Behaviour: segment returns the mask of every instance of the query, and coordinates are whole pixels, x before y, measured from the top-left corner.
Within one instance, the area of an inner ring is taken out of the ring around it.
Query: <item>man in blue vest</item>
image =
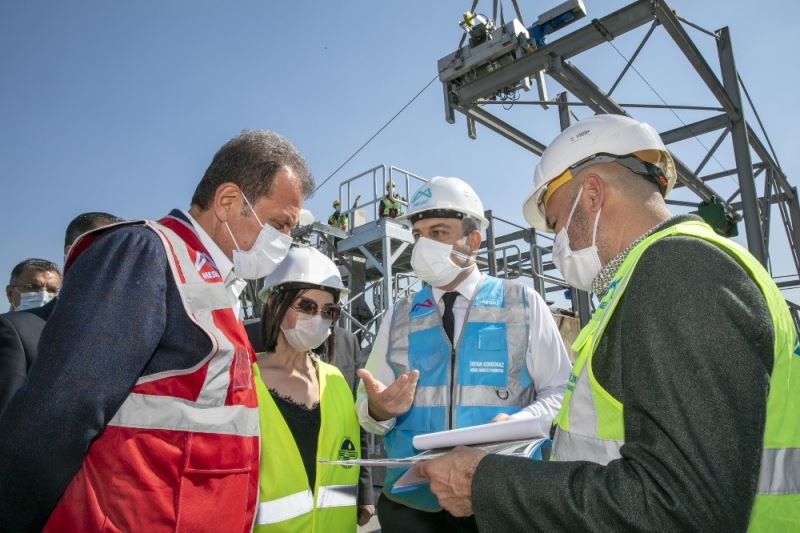
[[[415,273],[425,284],[419,292],[397,302],[383,320],[365,370],[358,371],[363,381],[358,394],[357,407],[362,428],[383,436],[388,457],[404,457],[416,453],[411,442],[415,435],[476,425],[507,418],[527,418],[538,433],[545,436],[560,405],[570,366],[567,354],[548,307],[536,292],[511,281],[481,275],[474,261],[481,242],[481,230],[488,225],[480,199],[469,185],[455,177],[435,177],[414,193],[406,220],[411,223],[415,242],[411,262]],[[426,486],[402,493],[392,493],[392,487],[404,469],[389,469],[377,510],[383,532],[404,532],[477,531],[474,519],[457,519],[442,509]]]
[[[459,517],[474,514],[482,531],[614,532],[633,531],[681,532],[800,531],[800,358],[796,332],[785,301],[768,272],[741,246],[718,235],[696,215],[671,215],[663,199],[677,179],[673,160],[654,128],[621,115],[597,115],[580,121],[563,131],[545,151],[534,173],[534,188],[523,208],[526,219],[538,230],[554,232],[553,261],[571,285],[594,292],[600,300],[593,317],[572,345],[578,354],[554,429],[553,462],[527,461],[460,448],[419,468],[443,506]]]

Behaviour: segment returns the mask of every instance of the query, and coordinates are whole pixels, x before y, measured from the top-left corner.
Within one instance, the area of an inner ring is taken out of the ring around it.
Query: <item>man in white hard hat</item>
[[[594,291],[601,303],[573,346],[578,354],[554,431],[553,462],[536,462],[483,454],[462,448],[420,468],[444,507],[459,516],[474,514],[482,531],[799,531],[800,519],[800,348],[786,303],[768,273],[744,248],[718,235],[696,215],[671,216],[663,199],[677,179],[671,157],[653,127],[623,116],[602,115],[580,121],[562,132],[545,151],[534,174],[534,189],[523,208],[526,219],[537,229],[556,233],[552,260],[573,286]]]
[[[382,323],[365,370],[359,372],[363,380],[357,403],[362,428],[383,436],[388,457],[404,457],[416,453],[412,445],[413,436],[436,431],[472,426],[506,418],[528,418],[534,431],[545,437],[560,406],[570,364],[557,328],[546,304],[538,293],[517,283],[480,274],[475,261],[481,242],[481,231],[488,225],[482,204],[474,190],[462,180],[452,177],[434,177],[413,195],[407,217],[416,240],[411,259],[415,274],[426,283],[419,292],[397,302]],[[377,512],[384,532],[476,531],[474,519],[457,519],[442,509],[426,486],[396,494],[391,488],[405,469],[389,469]]]

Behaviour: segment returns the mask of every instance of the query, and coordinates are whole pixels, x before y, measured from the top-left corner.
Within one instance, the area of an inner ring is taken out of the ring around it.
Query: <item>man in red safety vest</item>
[[[254,355],[239,316],[238,296],[248,279],[263,278],[283,260],[291,244],[290,230],[297,224],[303,200],[315,186],[302,155],[285,139],[269,131],[248,131],[229,141],[217,153],[195,191],[189,211],[175,210],[160,220],[118,223],[83,235],[71,248],[65,264],[66,277],[58,302],[41,337],[38,361],[0,422],[0,530],[93,531],[251,531],[258,499],[259,424],[252,370]]]

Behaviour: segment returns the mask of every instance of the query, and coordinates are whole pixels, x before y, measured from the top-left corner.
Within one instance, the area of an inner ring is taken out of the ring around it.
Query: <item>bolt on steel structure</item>
[[[519,46],[504,49],[502,58],[492,57],[468,75],[459,77],[453,73],[453,64],[459,62],[462,48],[439,61],[440,78],[443,83],[446,121],[454,124],[456,111],[466,116],[468,135],[477,137],[476,124],[484,126],[537,155],[543,154],[545,144],[489,111],[499,105],[554,107],[559,116],[561,129],[568,127],[573,108],[587,108],[596,113],[631,115],[632,109],[680,109],[713,113],[708,117],[660,132],[675,157],[679,187],[684,187],[700,201],[718,200],[730,220],[743,220],[748,250],[765,266],[770,267],[772,212],[777,209],[786,237],[793,269],[792,275],[777,284],[783,289],[800,287],[800,211],[797,188],[791,185],[777,160],[766,132],[736,69],[730,33],[726,26],[712,33],[681,18],[662,0],[639,0],[538,48],[531,40],[516,36]],[[611,96],[626,75],[630,75],[635,60],[657,30],[664,32],[684,56],[716,102],[713,106],[669,106],[659,95],[660,103],[623,104]],[[620,36],[650,24],[636,49],[608,91],[604,91],[570,60],[605,43],[611,43]],[[709,147],[701,142],[706,153],[693,169],[678,157],[676,146],[680,142],[718,131],[715,142]],[[687,32],[687,27],[715,40],[719,76]],[[735,163],[733,167],[715,173],[703,172],[709,162],[726,142],[731,146]],[[730,195],[723,195],[713,189],[710,182],[728,176],[738,176],[736,191]],[[588,317],[590,302],[588,294],[573,294],[573,304],[584,319]],[[523,101],[517,99],[520,90],[530,87],[532,79],[539,85],[539,100]],[[545,78],[560,85],[565,91],[552,101],[546,98]],[[742,92],[749,103],[764,140],[746,116]],[[532,264],[531,275],[541,278],[552,264],[540,261],[540,265]],[[800,307],[788,301],[800,330]],[[697,207],[697,202],[667,201],[678,206]],[[549,248],[540,246],[542,253],[549,253]]]

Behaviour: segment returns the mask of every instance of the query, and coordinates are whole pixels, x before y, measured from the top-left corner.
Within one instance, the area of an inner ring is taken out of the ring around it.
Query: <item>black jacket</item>
[[[38,357],[38,346],[40,335],[51,312],[56,303],[55,298],[42,307],[21,311],[0,314],[0,415],[17,390],[25,383],[28,372]]]

